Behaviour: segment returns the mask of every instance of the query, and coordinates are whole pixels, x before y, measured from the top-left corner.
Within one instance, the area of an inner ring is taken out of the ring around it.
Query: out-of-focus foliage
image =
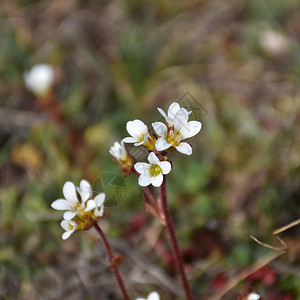
[[[50,208],[50,202],[62,197],[62,186],[68,179],[78,184],[81,178],[89,180],[97,192],[106,191],[111,196],[106,205],[111,215],[100,221],[108,236],[115,238],[115,246],[126,258],[121,272],[127,272],[126,283],[132,296],[145,295],[154,288],[161,291],[162,299],[175,299],[171,288],[166,287],[160,280],[147,273],[148,267],[158,264],[172,277],[174,270],[166,240],[151,216],[140,214],[142,207],[141,192],[133,176],[121,180],[117,177],[119,166],[111,160],[108,150],[113,143],[127,135],[125,125],[128,120],[141,119],[149,125],[161,118],[155,107],[166,108],[175,100],[193,111],[192,117],[204,123],[200,134],[191,140],[193,151],[192,157],[172,153],[173,169],[168,178],[168,196],[192,287],[199,300],[220,290],[236,272],[253,264],[270,251],[250,240],[251,234],[273,245],[272,232],[277,228],[299,218],[300,174],[300,56],[300,6],[298,0],[224,1],[141,1],[1,0],[0,9],[0,299],[100,299],[119,299],[100,242],[92,232],[78,232],[67,241],[61,241],[60,214]],[[299,228],[295,227],[281,235],[290,249],[287,254],[228,293],[229,300],[253,286],[267,299],[296,299],[300,298],[299,259]],[[55,68],[55,84],[50,97],[37,99],[24,86],[23,73],[38,63],[48,63]],[[140,261],[131,252],[133,248],[142,255]],[[129,244],[121,244],[120,238],[126,238]],[[158,239],[153,244],[153,233]]]

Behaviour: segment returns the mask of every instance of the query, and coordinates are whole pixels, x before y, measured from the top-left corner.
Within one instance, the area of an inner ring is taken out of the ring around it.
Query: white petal
[[[102,205],[100,210],[96,208],[93,212],[96,217],[102,217],[104,212],[104,206]]]
[[[195,121],[191,121],[187,123],[187,126],[183,127],[180,131],[183,140],[184,139],[189,138],[195,135],[200,131],[202,126],[201,122]]]
[[[158,111],[161,113],[164,118],[166,118],[167,115],[166,114],[161,108],[157,107]]]
[[[151,152],[148,156],[148,160],[150,164],[159,164],[160,160],[158,158],[154,153],[155,152]]]
[[[148,299],[142,298],[136,298],[136,300],[146,300]]]
[[[161,185],[163,181],[163,176],[160,172],[160,174],[154,177],[151,177],[151,184],[156,187],[162,186]]]
[[[167,174],[170,173],[171,169],[171,163],[167,161],[163,161],[159,163],[159,165],[161,169],[163,174]]]
[[[69,202],[64,199],[59,199],[55,201],[51,204],[51,207],[57,210],[71,210],[72,208],[72,207]]]
[[[105,194],[103,193],[101,193],[97,195],[94,199],[95,203],[96,203],[97,207],[99,207],[104,203],[105,199]]]
[[[68,239],[72,234],[74,231],[67,231],[63,233],[62,238],[64,240]]]
[[[160,300],[160,297],[158,293],[157,292],[153,292],[149,294],[147,300]]]
[[[191,155],[192,153],[192,148],[189,144],[185,142],[181,142],[178,146],[175,147],[178,151],[182,153],[187,155]]]
[[[156,123],[152,123],[152,126],[157,135],[162,136],[164,136],[167,131],[167,127],[164,123],[160,122],[154,122]]]
[[[170,145],[172,144],[167,143],[167,142],[164,137],[162,137],[158,139],[157,140],[155,144],[155,147],[157,151],[162,151],[167,149],[172,146]]]
[[[150,164],[142,162],[139,162],[135,164],[134,167],[137,172],[141,174],[148,174],[149,172],[150,166],[151,168]]]
[[[69,181],[65,183],[63,187],[63,193],[66,200],[73,206],[74,206],[78,203],[78,199],[77,198],[75,185],[71,182]]]
[[[81,197],[83,202],[85,202],[89,199],[91,198],[92,194],[92,192],[90,191],[85,191],[81,193]]]
[[[133,145],[135,146],[139,146],[143,144],[145,142],[143,141],[141,142],[137,142]],[[145,139],[144,138],[144,140],[145,140]]]
[[[85,210],[83,211],[86,212],[87,212],[96,208],[97,206],[96,202],[94,200],[90,200],[87,202],[87,206]]]
[[[179,131],[181,128],[189,126],[188,125],[188,113],[185,108],[181,108],[176,114],[174,118],[174,129]]]
[[[168,113],[168,117],[172,119],[174,119],[176,114],[180,109],[180,105],[176,102],[174,102],[169,106]]]
[[[66,211],[63,216],[64,219],[66,220],[70,220],[74,218],[77,214],[79,212],[67,211]]]
[[[80,183],[80,187],[83,191],[84,189],[91,190],[91,186],[89,182],[87,180],[83,179],[83,181],[82,179]]]
[[[132,137],[125,137],[122,141],[125,143],[133,143],[137,142],[137,139]],[[113,156],[115,155],[111,153]]]
[[[132,121],[128,121],[126,125],[126,128],[128,132],[131,136],[136,138],[138,139],[142,134],[146,134],[146,133],[148,130],[147,126],[141,121],[136,119],[137,120]]]
[[[150,175],[146,175],[142,174],[138,179],[138,183],[139,185],[145,187],[143,186],[147,186],[151,183],[151,179]]]

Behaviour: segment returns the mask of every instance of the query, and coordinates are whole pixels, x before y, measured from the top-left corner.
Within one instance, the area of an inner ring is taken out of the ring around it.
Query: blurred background
[[[267,300],[295,300],[300,298],[300,248],[299,227],[295,226],[280,235],[289,248],[288,252],[245,279],[241,274],[261,261],[266,262],[275,252],[250,240],[251,233],[265,243],[278,246],[272,231],[299,218],[300,174],[300,46],[300,4],[298,0],[231,0],[145,1],[1,0],[0,7],[0,289],[0,299],[120,299],[103,247],[94,230],[76,233],[66,241],[61,240],[63,229],[58,225],[63,215],[50,207],[51,202],[62,197],[62,185],[69,179],[77,185],[82,178],[89,180],[97,192],[105,191],[108,195],[107,210],[110,214],[99,222],[111,242],[114,252],[124,255],[125,261],[120,268],[132,299],[145,296],[152,290],[158,291],[163,299],[183,299],[181,286],[178,280],[165,233],[160,223],[143,210],[141,191],[134,176],[123,178],[119,172],[119,165],[112,161],[108,151],[113,142],[127,136],[125,125],[128,120],[141,119],[148,125],[162,118],[155,107],[166,109],[174,100],[194,112],[191,117],[203,123],[201,132],[189,141],[193,146],[193,154],[189,157],[176,152],[172,154],[174,168],[168,178],[169,200],[188,275],[196,299],[208,299],[213,296],[225,299],[236,299],[236,295],[246,293],[253,287]],[[47,95],[38,95],[25,88],[24,73],[37,64],[48,64],[54,69],[54,82]],[[233,281],[233,288],[227,287]]]

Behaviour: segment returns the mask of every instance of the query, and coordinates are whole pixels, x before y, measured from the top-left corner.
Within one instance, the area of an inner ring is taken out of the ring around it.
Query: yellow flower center
[[[150,169],[150,173],[151,177],[155,177],[159,175],[161,172],[162,174],[162,171],[159,165],[155,164],[151,165]]]
[[[165,135],[165,140],[170,144],[173,146],[177,146],[180,142],[182,139],[181,135],[179,131],[174,131],[174,129],[170,129]]]

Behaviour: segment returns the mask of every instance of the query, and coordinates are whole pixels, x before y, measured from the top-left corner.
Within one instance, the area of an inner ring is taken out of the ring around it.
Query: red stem
[[[109,257],[109,261],[112,262],[114,257],[114,256],[111,249],[107,239],[105,235],[99,226],[96,221],[93,221],[93,225],[94,227],[97,231],[100,236],[103,243],[105,247],[107,253]],[[124,300],[129,300],[129,298],[124,285],[118,269],[117,267],[112,265],[113,266],[111,266],[117,281],[120,289],[123,296]]]
[[[186,276],[184,268],[179,249],[175,233],[174,227],[169,210],[167,201],[166,186],[166,176],[164,176],[164,178],[163,182],[161,186],[161,191],[162,209],[164,214],[166,226],[170,241],[174,257],[181,279],[185,291],[186,297],[186,299],[191,300],[192,300],[192,296],[191,292]]]

